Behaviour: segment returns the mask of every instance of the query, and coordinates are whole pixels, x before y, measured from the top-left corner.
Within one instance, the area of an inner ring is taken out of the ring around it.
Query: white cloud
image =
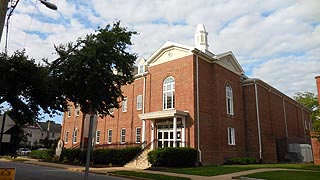
[[[134,46],[129,49],[142,57],[147,58],[167,40],[192,46],[194,42],[194,32],[198,23],[205,24],[209,37],[209,48],[214,53],[221,53],[232,50],[240,63],[250,77],[259,77],[290,96],[299,91],[310,91],[316,93],[314,76],[320,75],[320,49],[320,10],[320,0],[288,0],[284,1],[274,0],[200,0],[196,1],[174,0],[90,0],[86,1],[76,0],[49,0],[58,6],[58,11],[52,11],[38,2],[34,10],[35,0],[22,0],[18,5],[12,17],[9,42],[9,52],[24,48],[24,43],[28,54],[37,59],[44,57],[55,58],[53,45],[75,40],[80,36],[93,32],[98,26],[103,27],[117,20],[121,20],[122,24],[132,30],[136,31],[140,34],[133,37]],[[4,35],[1,44],[1,50],[4,46]],[[33,19],[29,30],[32,14]],[[25,38],[28,37],[25,45]]]

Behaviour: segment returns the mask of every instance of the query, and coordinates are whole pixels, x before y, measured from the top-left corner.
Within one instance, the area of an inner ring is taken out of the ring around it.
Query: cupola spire
[[[206,52],[208,50],[208,46],[209,46],[207,41],[207,37],[208,33],[206,32],[205,27],[203,24],[198,24],[197,27],[195,34],[195,47],[200,50],[204,52]]]

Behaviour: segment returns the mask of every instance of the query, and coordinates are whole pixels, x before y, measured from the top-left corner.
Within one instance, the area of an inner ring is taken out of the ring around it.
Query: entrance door
[[[174,141],[173,134],[173,129],[159,129],[157,130],[158,148],[169,147],[173,147]],[[180,147],[181,141],[181,129],[177,129],[176,147]]]

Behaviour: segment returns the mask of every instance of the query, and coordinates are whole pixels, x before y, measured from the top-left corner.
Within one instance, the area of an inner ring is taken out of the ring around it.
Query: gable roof
[[[145,65],[149,66],[149,67],[163,63],[180,58],[194,54],[200,55],[201,56],[207,61],[211,63],[216,63],[233,72],[239,75],[244,75],[244,71],[239,63],[231,51],[224,53],[216,55],[214,54],[209,51],[204,52],[194,47],[188,46],[173,42],[167,41],[159,48],[146,60]]]

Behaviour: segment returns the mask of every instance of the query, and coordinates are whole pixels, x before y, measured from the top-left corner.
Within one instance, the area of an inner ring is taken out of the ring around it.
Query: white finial
[[[206,52],[208,49],[207,37],[208,33],[207,33],[203,24],[198,24],[197,29],[195,33],[195,47],[200,50],[204,52]]]

